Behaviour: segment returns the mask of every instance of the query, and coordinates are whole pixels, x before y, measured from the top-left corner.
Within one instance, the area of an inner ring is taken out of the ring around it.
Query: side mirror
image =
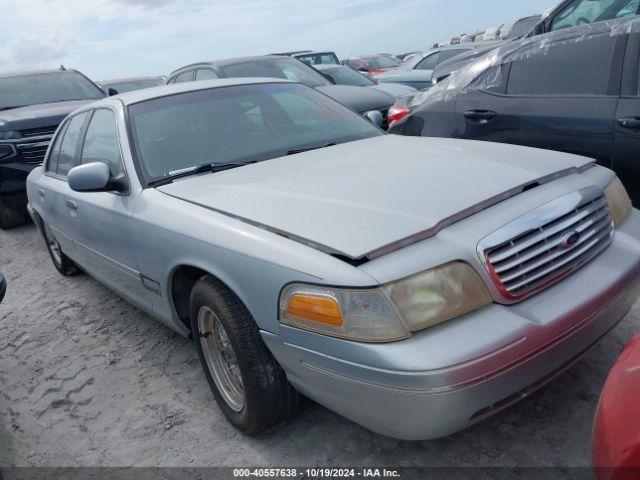
[[[75,191],[80,192],[102,191],[106,190],[110,183],[110,176],[109,167],[104,162],[94,162],[78,166],[71,169],[68,174],[68,183],[70,188]]]
[[[366,118],[372,123],[379,128],[383,128],[382,127],[384,120],[383,114],[380,111],[376,110],[372,110],[364,113],[365,118]]]
[[[7,283],[5,278],[1,273],[0,275],[0,303],[3,299],[5,295]]]
[[[111,87],[109,87],[107,91],[108,96],[113,96],[118,94],[118,91],[115,89]]]

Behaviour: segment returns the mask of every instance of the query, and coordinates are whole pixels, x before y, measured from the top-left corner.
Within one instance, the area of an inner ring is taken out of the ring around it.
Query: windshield
[[[330,53],[316,53],[312,54],[296,55],[295,58],[306,63],[310,65],[331,64],[340,64],[339,60],[334,53],[328,52]]]
[[[75,72],[64,72],[60,72],[24,75],[6,78],[0,78],[0,109],[5,109],[30,105],[63,101],[97,99],[106,96],[102,91],[83,76]]]
[[[330,76],[334,80],[336,84],[342,85],[359,86],[368,86],[375,85],[375,83],[351,68],[347,67],[337,67],[333,68],[324,69],[321,71]]]
[[[365,59],[366,62],[369,67],[374,69],[393,68],[399,66],[399,62],[397,62],[388,57],[380,56],[373,57],[369,57]]]
[[[566,8],[557,14],[553,20],[551,28],[552,31],[596,22],[637,15],[640,4],[637,0],[576,0]]]
[[[115,89],[118,93],[122,93],[131,91],[163,85],[164,82],[160,79],[152,78],[154,79],[146,79],[134,80],[118,82],[106,82],[102,85],[106,88],[111,88]]]
[[[224,76],[233,78],[242,77],[260,77],[285,79],[302,83],[310,87],[316,87],[330,85],[328,80],[312,68],[298,60],[287,58],[266,58],[225,66],[220,68]]]
[[[145,101],[129,107],[131,127],[137,154],[147,182],[166,178],[172,172],[204,164],[223,164],[262,161],[282,156],[293,151],[319,147],[377,136],[384,134],[362,117],[319,92],[299,84],[259,84],[217,88],[184,93]]]

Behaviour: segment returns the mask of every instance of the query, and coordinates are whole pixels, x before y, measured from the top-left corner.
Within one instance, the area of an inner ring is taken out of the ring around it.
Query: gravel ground
[[[225,421],[211,395],[190,340],[182,338],[132,306],[84,274],[66,279],[55,271],[33,224],[10,231],[0,231],[0,269],[10,281],[6,299],[0,307],[0,466],[225,466],[344,465],[443,466],[588,466],[590,462],[590,439],[593,415],[606,374],[633,333],[640,329],[640,307],[636,305],[629,316],[579,363],[548,386],[494,418],[448,438],[427,442],[404,442],[378,436],[309,401],[297,417],[289,423],[264,436],[252,439],[239,433]]]

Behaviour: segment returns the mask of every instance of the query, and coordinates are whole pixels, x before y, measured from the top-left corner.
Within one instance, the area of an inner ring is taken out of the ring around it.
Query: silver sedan
[[[238,79],[180,84],[113,96],[77,110],[60,125],[43,165],[28,176],[29,211],[42,233],[55,268],[67,276],[83,270],[183,336],[192,336],[215,399],[231,424],[252,435],[269,429],[293,415],[303,394],[371,430],[400,439],[428,439],[453,433],[505,408],[564,370],[624,317],[640,292],[640,213],[632,209],[625,189],[612,172],[584,157],[499,144],[388,135],[332,99],[303,85],[278,80]]]

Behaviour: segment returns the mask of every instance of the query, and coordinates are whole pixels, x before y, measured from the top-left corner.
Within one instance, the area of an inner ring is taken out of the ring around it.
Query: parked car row
[[[84,271],[177,332],[192,338],[212,393],[229,422],[248,434],[260,434],[294,415],[303,395],[384,436],[415,440],[440,437],[475,424],[516,402],[564,371],[623,318],[640,295],[640,218],[624,185],[637,202],[640,77],[640,24],[638,18],[569,27],[584,21],[574,13],[585,0],[563,2],[545,21],[553,31],[497,44],[462,44],[417,55],[403,67],[386,54],[358,58],[375,81],[335,61],[330,52],[305,51],[193,63],[170,72],[164,86],[116,94],[116,84],[103,83],[107,93],[78,72],[63,70],[0,79],[0,98],[6,105],[0,129],[0,187],[17,202],[13,210],[3,196],[3,213],[24,210],[26,176],[27,211],[40,231],[54,267],[64,276]],[[435,69],[458,62],[436,85],[418,93],[408,85],[416,78],[431,86]],[[27,162],[29,149],[41,148],[38,161]],[[634,4],[613,0],[605,3],[629,10]],[[620,15],[609,9],[586,19]],[[534,149],[508,143],[545,147],[555,151]]]

